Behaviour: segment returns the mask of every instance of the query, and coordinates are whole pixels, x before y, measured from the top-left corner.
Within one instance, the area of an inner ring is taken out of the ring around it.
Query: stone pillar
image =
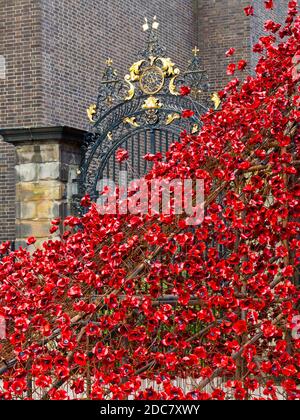
[[[14,129],[3,130],[1,133],[5,140],[15,146],[16,154],[16,246],[24,245],[26,238],[33,236],[37,239],[36,245],[39,246],[50,237],[49,231],[51,219],[59,217],[63,218],[70,214],[70,209],[72,193],[72,182],[76,177],[81,158],[80,148],[85,132],[67,127],[52,127],[48,128]]]

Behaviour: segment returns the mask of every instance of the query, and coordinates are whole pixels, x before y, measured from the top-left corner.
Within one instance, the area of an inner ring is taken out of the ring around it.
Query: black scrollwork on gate
[[[193,49],[193,57],[190,61],[187,70],[182,74],[174,62],[167,56],[164,48],[160,47],[157,36],[158,23],[155,17],[151,25],[145,19],[144,30],[149,33],[145,50],[140,55],[139,60],[133,63],[124,79],[120,79],[113,65],[112,60],[108,59],[99,90],[97,102],[89,107],[87,112],[91,125],[90,132],[86,135],[83,147],[83,157],[77,180],[78,186],[78,193],[75,198],[74,205],[77,211],[80,209],[80,198],[87,193],[95,202],[98,197],[97,185],[100,179],[107,178],[117,181],[120,170],[129,170],[134,178],[143,176],[149,168],[147,163],[142,157],[148,153],[165,153],[171,144],[179,140],[179,134],[184,130],[196,134],[201,128],[200,116],[207,111],[212,104],[209,94],[209,86],[207,74],[202,67],[197,48]],[[129,161],[120,165],[116,160],[115,153],[118,148],[127,149],[129,153]],[[191,88],[190,94],[186,96],[181,96],[181,89],[184,85]],[[189,118],[183,118],[182,112],[187,109],[192,110],[195,114]]]

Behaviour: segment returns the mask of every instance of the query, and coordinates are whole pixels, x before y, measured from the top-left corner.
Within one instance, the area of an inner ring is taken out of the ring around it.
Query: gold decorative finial
[[[149,30],[149,27],[148,20],[146,17],[144,18],[145,22],[143,25],[143,31],[145,32]]]
[[[111,66],[113,64],[113,60],[110,58],[109,57],[106,61],[106,65],[109,66]]]
[[[159,26],[159,22],[157,21],[157,17],[155,16],[153,17],[152,28],[153,30],[157,30]],[[148,20],[146,17],[144,18],[145,22],[143,25],[143,30],[144,32],[148,31],[150,27],[149,26]]]
[[[197,57],[199,52],[200,52],[200,50],[196,45],[195,47],[192,51],[194,56]]]
[[[155,15],[153,19],[152,28],[155,30],[157,30],[159,26],[159,23],[157,22],[157,18]]]

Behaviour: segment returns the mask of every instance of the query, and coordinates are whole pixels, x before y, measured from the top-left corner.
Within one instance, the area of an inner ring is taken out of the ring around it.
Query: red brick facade
[[[121,77],[136,57],[137,52],[144,46],[144,35],[141,30],[143,18],[157,16],[160,26],[160,39],[177,65],[184,68],[195,44],[199,45],[204,67],[208,70],[212,90],[221,88],[228,79],[225,72],[228,61],[224,55],[227,48],[234,47],[238,50],[235,59],[244,58],[254,65],[255,61],[251,53],[251,47],[261,32],[264,19],[272,17],[281,21],[288,0],[275,0],[276,11],[266,14],[262,0],[254,0],[255,15],[251,20],[244,15],[243,9],[251,0],[77,0],[0,0],[0,56],[4,56],[6,63],[6,79],[0,79],[0,128],[55,126],[67,126],[83,129],[87,128],[85,109],[95,98],[106,57],[112,57]],[[15,205],[14,196],[13,149],[0,141],[0,241],[14,238],[14,217]]]

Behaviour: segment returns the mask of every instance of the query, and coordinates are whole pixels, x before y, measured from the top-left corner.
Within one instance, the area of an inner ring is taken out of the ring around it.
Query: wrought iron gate
[[[117,182],[120,170],[127,170],[133,178],[142,177],[149,169],[149,163],[142,157],[149,153],[154,154],[158,152],[166,153],[172,143],[179,140],[179,135],[184,129],[194,134],[198,132],[200,128],[199,116],[208,110],[210,98],[208,78],[206,73],[203,69],[198,54],[199,50],[195,47],[192,58],[189,62],[187,70],[182,74],[159,44],[157,36],[158,23],[155,17],[152,24],[144,23],[144,30],[148,32],[148,37],[145,50],[141,52],[139,60],[131,66],[128,74],[121,80],[113,66],[112,60],[108,58],[101,83],[96,104],[91,105],[87,111],[91,125],[91,130],[86,136],[83,148],[83,157],[78,178],[78,193],[77,208],[80,197],[88,193],[92,200],[96,201],[98,197],[97,185],[100,179],[107,178]],[[118,148],[127,149],[130,158],[124,163],[119,163],[116,159],[115,153]],[[189,96],[182,96],[179,91],[183,85],[192,88]],[[187,109],[192,110],[195,114],[189,118],[182,118],[182,112]]]

